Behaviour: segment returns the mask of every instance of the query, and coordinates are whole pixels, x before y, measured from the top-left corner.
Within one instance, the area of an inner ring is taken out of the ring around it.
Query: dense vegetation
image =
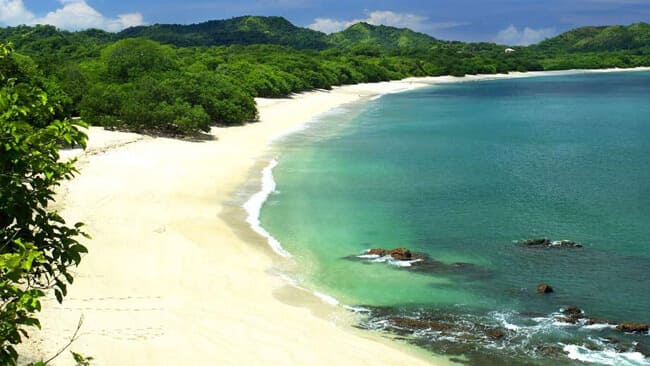
[[[383,49],[414,49],[425,50],[444,43],[430,36],[407,29],[399,29],[382,25],[376,26],[365,23],[357,23],[340,32],[331,34],[327,37],[328,43],[334,46],[343,48],[352,49],[359,47],[377,47]]]
[[[74,161],[59,162],[59,149],[63,146],[84,146],[86,137],[73,122],[62,117],[68,100],[56,85],[41,76],[36,67],[28,58],[13,53],[10,47],[0,44],[0,365],[14,365],[18,356],[14,347],[26,337],[29,327],[40,326],[35,314],[41,307],[40,301],[48,290],[54,290],[57,299],[61,301],[66,292],[66,286],[74,280],[69,268],[79,264],[86,248],[78,243],[77,237],[83,234],[80,223],[69,227],[59,215],[48,207],[53,198],[55,188],[61,180],[71,178],[76,171],[73,167]]]
[[[241,45],[264,44],[272,44],[289,46],[298,49],[322,49],[327,48],[328,44],[323,33],[308,29],[298,27],[281,17],[261,17],[246,16],[223,20],[215,20],[197,24],[187,25],[176,25],[158,24],[151,26],[142,26],[129,28],[116,35],[120,39],[141,37],[164,43],[182,47],[201,46],[205,47],[237,44]]]
[[[254,97],[282,97],[297,92],[319,88],[328,89],[336,85],[389,80],[413,76],[484,74],[577,68],[630,67],[650,65],[650,25],[642,23],[629,26],[591,27],[577,29],[529,47],[515,47],[516,52],[505,53],[505,46],[488,43],[468,43],[443,41],[410,30],[359,23],[341,32],[329,35],[295,26],[283,18],[247,16],[190,25],[155,25],[130,28],[116,34],[95,30],[76,32],[61,31],[49,26],[0,28],[0,42],[12,42],[20,53],[29,57],[45,76],[44,82],[57,86],[64,116],[79,115],[92,124],[151,133],[190,134],[209,130],[210,126],[239,124],[257,119]]]

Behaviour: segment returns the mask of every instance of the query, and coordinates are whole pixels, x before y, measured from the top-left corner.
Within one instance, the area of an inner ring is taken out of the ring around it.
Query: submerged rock
[[[584,246],[581,244],[573,241],[567,240],[561,240],[559,241],[555,241],[551,242],[550,246],[552,247],[567,248],[581,248]]]
[[[580,309],[573,305],[572,305],[564,309],[560,312],[565,316],[557,318],[557,320],[562,322],[574,324],[579,320],[584,318],[584,312]]]
[[[470,263],[461,262],[447,263],[435,260],[424,253],[413,252],[406,248],[401,247],[392,249],[378,248],[372,248],[359,255],[353,255],[343,258],[348,260],[359,261],[370,264],[375,263],[383,263],[405,270],[422,273],[429,273],[437,275],[461,275],[467,280],[482,280],[494,274],[493,271]]]
[[[381,257],[389,256],[396,260],[401,260],[405,261],[409,260],[424,259],[424,255],[414,254],[407,248],[400,247],[400,248],[391,249],[375,248],[369,250],[366,254],[369,255],[377,255]]]
[[[454,262],[456,263],[452,263],[452,267],[453,266],[457,268],[464,268],[474,266],[474,265],[470,263],[460,262]]]
[[[537,239],[530,239],[519,243],[522,245],[527,246],[550,246],[551,242],[549,239],[541,238]]]
[[[546,238],[538,238],[534,239],[531,239],[519,242],[518,245],[526,247],[535,248],[582,248],[583,245],[574,241],[566,240],[552,241]]]
[[[634,349],[635,352],[638,352],[642,354],[647,357],[650,357],[650,345],[647,345],[649,344],[638,342],[640,343],[635,344]]]
[[[506,332],[500,329],[496,328],[486,329],[485,333],[488,337],[495,340],[499,340],[505,337],[506,336]]]
[[[554,292],[554,291],[553,287],[547,284],[542,283],[537,286],[537,292],[541,294],[545,294]]]
[[[412,254],[408,249],[404,248],[398,248],[391,250],[389,253],[390,256],[397,260],[409,260],[413,259],[413,255]]]
[[[561,346],[549,344],[544,344],[546,345],[540,345],[535,347],[535,353],[548,357],[551,357],[558,358],[562,356],[565,356],[565,352]]]
[[[366,254],[369,255],[376,255],[382,257],[387,255],[388,254],[388,250],[380,248],[375,248],[368,250]]]
[[[447,332],[458,330],[467,330],[463,328],[462,329],[455,325],[432,320],[421,319],[405,318],[391,318],[390,323],[395,326],[403,328],[407,328],[411,330],[418,330],[429,329],[434,331]]]
[[[620,323],[616,328],[621,331],[629,333],[646,333],[650,330],[650,325],[643,323],[630,322],[626,322],[624,323]]]
[[[588,325],[603,324],[610,324],[610,322],[609,321],[605,319],[595,318],[590,318],[586,320],[584,324],[585,325],[590,326]]]

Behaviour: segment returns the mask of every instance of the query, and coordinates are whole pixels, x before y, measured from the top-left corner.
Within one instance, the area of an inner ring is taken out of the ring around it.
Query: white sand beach
[[[271,251],[263,238],[254,232],[245,221],[246,214],[241,206],[252,186],[259,184],[259,171],[269,163],[268,146],[273,139],[297,128],[320,114],[347,103],[435,83],[496,77],[415,78],[396,82],[338,87],[331,91],[316,91],[297,95],[290,99],[258,100],[261,121],[241,127],[213,129],[214,141],[194,142],[91,129],[87,151],[66,151],[65,156],[79,156],[80,176],[62,186],[56,205],[69,223],[83,221],[93,240],[84,240],[90,252],[76,271],[75,281],[62,305],[53,300],[46,301],[41,315],[43,330],[34,332],[26,351],[34,357],[22,362],[49,358],[68,342],[82,316],[84,321],[78,338],[70,349],[94,357],[96,365],[424,365],[445,363],[349,326],[350,315],[340,307],[332,306],[307,292],[295,288],[270,271],[285,260]],[[73,365],[69,352],[65,352],[53,365]]]

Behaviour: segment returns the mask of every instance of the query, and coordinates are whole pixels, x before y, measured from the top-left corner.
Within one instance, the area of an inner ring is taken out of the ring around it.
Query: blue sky
[[[116,31],[132,25],[160,23],[191,23],[243,15],[275,15],[284,16],[295,24],[327,32],[339,30],[357,21],[411,28],[444,39],[471,41],[494,41],[510,44],[530,44],[573,28],[586,25],[627,24],[641,21],[650,22],[650,0],[550,0],[546,1],[518,0],[343,0],[130,0],[126,1],[106,0],[0,0],[0,25],[32,24],[45,23],[72,30],[93,27]]]

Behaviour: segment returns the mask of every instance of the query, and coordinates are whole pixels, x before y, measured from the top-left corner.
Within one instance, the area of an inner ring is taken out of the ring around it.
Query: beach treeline
[[[187,135],[208,131],[211,126],[241,124],[257,120],[255,97],[285,97],[293,93],[316,89],[329,89],[338,85],[394,80],[414,76],[462,75],[552,70],[650,66],[650,25],[643,23],[626,26],[581,28],[528,47],[511,47],[489,43],[471,43],[444,41],[406,29],[358,23],[341,32],[329,35],[293,25],[284,18],[248,16],[190,25],[155,25],[130,28],[118,33],[90,30],[75,32],[62,31],[50,26],[20,26],[0,29],[0,42],[12,42],[20,54],[30,58],[30,64],[54,90],[65,116],[80,116],[90,124],[125,130],[156,134]]]

